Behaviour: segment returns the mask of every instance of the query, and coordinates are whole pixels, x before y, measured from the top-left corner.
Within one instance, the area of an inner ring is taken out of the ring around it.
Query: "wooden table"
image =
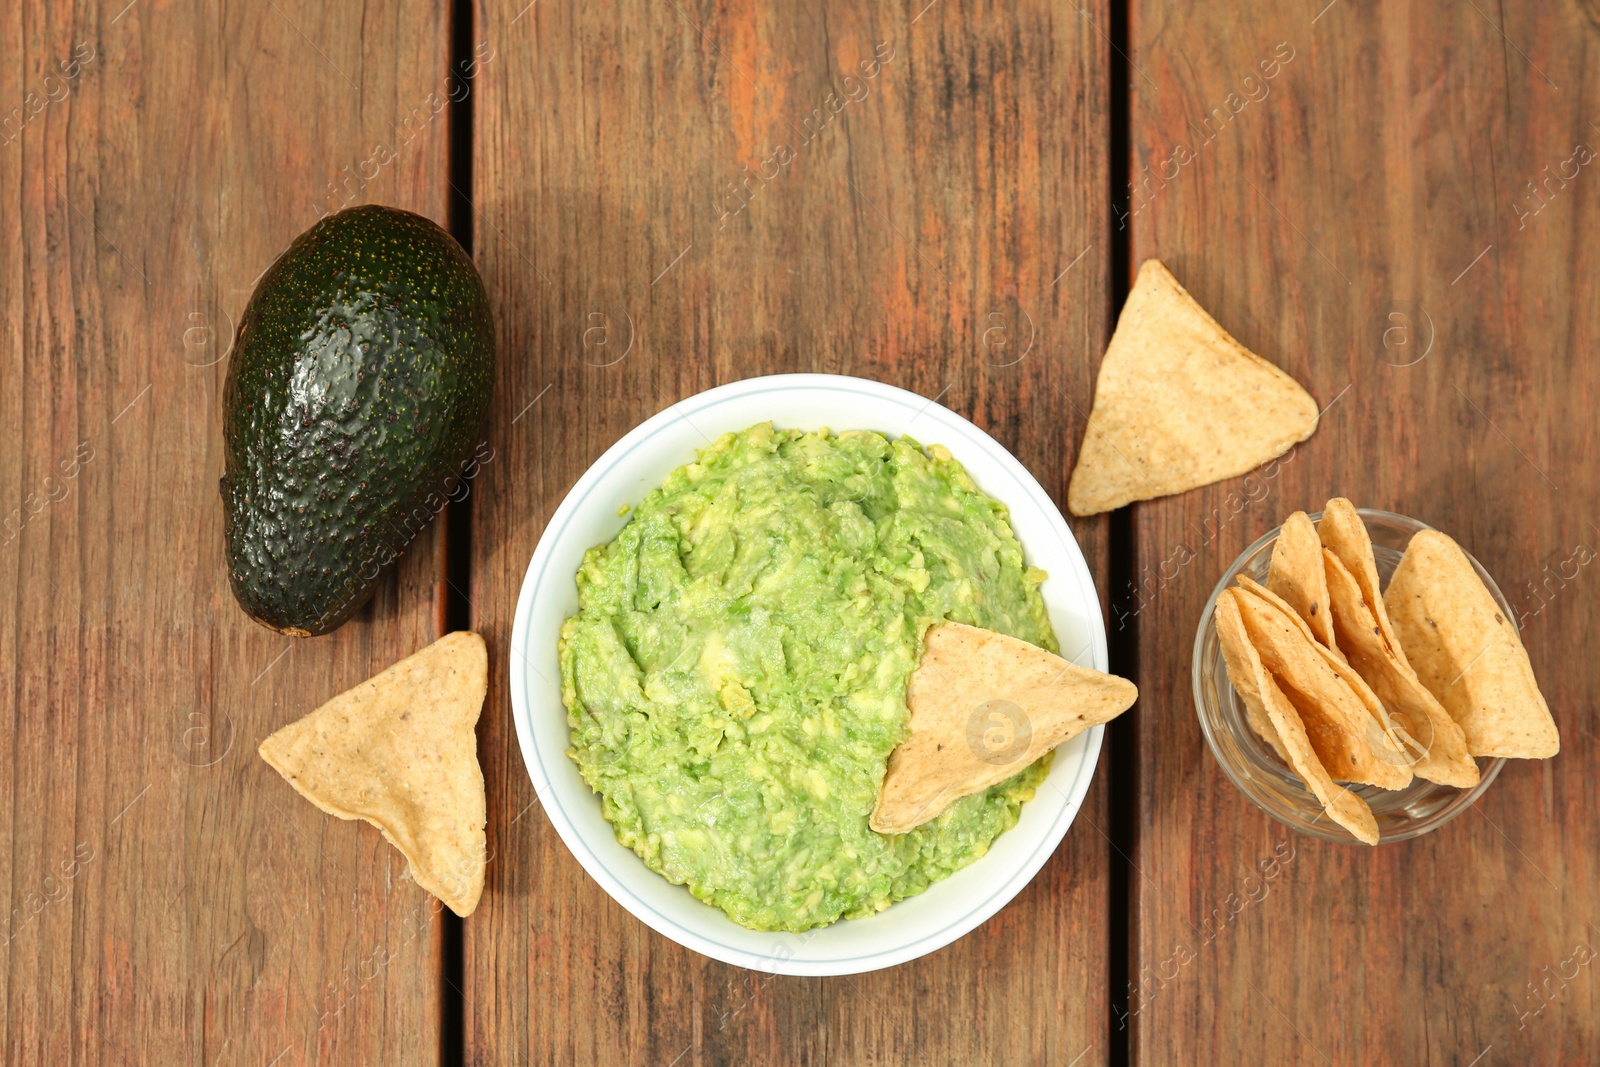
[[[228,5],[24,0],[1,14],[0,150],[0,829],[4,1059],[17,1064],[760,1064],[1579,1063],[1600,1061],[1600,970],[1569,962],[1600,936],[1600,756],[1593,727],[1597,508],[1596,242],[1595,5],[1295,3],[731,3],[431,5],[414,0]],[[1112,728],[1094,789],[1065,842],[1017,901],[965,939],[915,963],[858,978],[810,979],[742,972],[680,949],[633,920],[580,871],[538,808],[510,723],[505,664],[511,607],[541,526],[577,476],[628,428],[667,404],[712,385],[759,373],[818,370],[874,377],[940,400],[998,436],[1062,503],[1105,344],[1134,268],[1156,255],[1244,342],[1292,372],[1328,407],[1319,432],[1243,507],[1238,480],[1072,524],[1104,594],[1116,669],[1137,679],[1142,700]],[[1474,809],[1431,837],[1371,851],[1295,837],[1242,800],[1204,748],[1189,699],[1189,646],[1205,596],[1237,552],[1288,513],[1339,493],[1451,530],[1509,591],[1564,740],[1557,760],[1512,764]],[[487,439],[494,452],[467,501],[422,535],[359,617],[330,637],[295,642],[253,625],[232,603],[221,558],[219,397],[230,339],[255,278],[286,243],[330,209],[368,200],[411,208],[449,225],[477,258],[493,297],[503,352]],[[370,827],[327,818],[297,798],[253,752],[265,734],[453,627],[485,634],[495,668],[479,733],[493,853],[483,905],[462,924],[402,877],[404,863]]]

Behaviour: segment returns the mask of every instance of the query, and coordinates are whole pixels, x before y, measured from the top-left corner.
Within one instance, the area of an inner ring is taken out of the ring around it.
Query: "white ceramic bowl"
[[[670,406],[620,439],[581,477],[554,514],[539,541],[522,586],[512,631],[510,672],[512,708],[523,756],[545,813],[575,857],[602,888],[643,923],[681,945],[727,963],[772,972],[805,975],[853,974],[893,966],[932,952],[973,930],[1010,901],[1039,870],[1068,830],[1088,790],[1101,746],[1103,727],[1095,727],[1058,750],[1049,778],[1022,810],[1018,825],[998,838],[986,856],[942,882],[867,919],[841,921],[801,935],[748,930],[646,867],[634,853],[617,842],[598,801],[567,754],[570,730],[559,693],[558,629],[577,609],[576,571],[587,548],[612,540],[627,521],[618,508],[635,503],[716,436],[770,419],[779,428],[869,429],[947,446],[984,492],[1006,505],[1027,560],[1050,574],[1040,589],[1064,654],[1087,666],[1106,671],[1108,654],[1099,600],[1084,558],[1059,511],[1033,477],[1009,452],[971,422],[927,398],[869,380],[825,374],[798,374],[753,378],[712,389]]]

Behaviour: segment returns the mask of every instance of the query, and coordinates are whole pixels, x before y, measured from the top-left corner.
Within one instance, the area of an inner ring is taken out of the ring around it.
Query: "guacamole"
[[[797,931],[878,912],[977,859],[1012,825],[1048,769],[1048,756],[999,785],[957,801],[937,818],[903,835],[881,836],[868,826],[889,755],[909,732],[905,693],[929,625],[946,619],[990,629],[1059,651],[1038,588],[1044,573],[1026,566],[1004,507],[984,495],[946,449],[870,432],[784,432],[765,424],[721,437],[645,497],[614,542],[589,550],[578,574],[579,612],[561,627],[560,662],[574,758],[620,840],[660,874],[752,929]]]

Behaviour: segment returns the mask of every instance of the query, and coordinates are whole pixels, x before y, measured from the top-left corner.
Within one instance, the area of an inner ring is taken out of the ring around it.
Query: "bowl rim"
[[[1054,853],[1081,809],[1097,767],[1105,727],[1096,726],[1068,744],[1084,744],[1077,769],[1066,789],[1047,781],[1061,796],[1060,804],[1034,851],[1006,871],[980,903],[930,933],[915,931],[904,943],[856,956],[819,959],[758,953],[709,938],[657,910],[616,878],[564,809],[559,793],[540,761],[531,718],[527,653],[531,615],[557,544],[611,468],[665,427],[687,420],[697,411],[756,392],[798,389],[842,390],[919,409],[919,415],[937,409],[944,429],[957,431],[969,439],[960,443],[984,450],[1033,500],[1058,539],[1070,573],[1050,573],[1073,586],[1072,599],[1089,639],[1078,660],[1087,654],[1094,668],[1105,671],[1110,663],[1104,618],[1091,570],[1058,505],[1016,456],[974,423],[936,401],[886,383],[840,374],[797,373],[751,377],[716,386],[667,405],[613,443],[575,482],[547,521],[531,558],[518,597],[507,656],[513,721],[523,760],[542,807],[566,847],[592,879],[631,915],[669,940],[714,959],[752,969],[801,975],[856,974],[897,965],[935,951],[977,928],[1008,904],[1033,878]],[[985,484],[982,489],[1014,512],[1017,501],[1005,500]],[[710,904],[703,905],[725,921],[733,922]],[[1030,804],[1050,803],[1041,791]],[[808,936],[772,932],[773,938]],[[1039,554],[1024,546],[1031,563]],[[773,421],[783,422],[782,413],[774,410]]]
[[[1278,538],[1284,525],[1281,521],[1252,541],[1224,570],[1204,605],[1191,650],[1191,690],[1195,713],[1210,754],[1237,792],[1256,808],[1293,831],[1333,843],[1362,845],[1352,834],[1336,824],[1297,825],[1279,811],[1260,802],[1229,761],[1223,758],[1211,721],[1205,711],[1203,671],[1207,639],[1215,630],[1214,615],[1218,598],[1225,589],[1231,587],[1245,564]],[[1491,760],[1480,776],[1480,780],[1443,811],[1397,831],[1380,834],[1378,845],[1401,843],[1428,834],[1448,824],[1476,802],[1499,775],[1507,760],[1500,756]],[[1355,510],[1366,526],[1368,518],[1411,528],[1411,535],[1435,528],[1420,519],[1383,509],[1359,507]],[[1496,581],[1474,556],[1461,547],[1496,602],[1507,612],[1511,610]],[[1320,523],[1326,509],[1305,512],[1314,524]],[[1231,687],[1231,680],[1224,674],[1222,680]]]

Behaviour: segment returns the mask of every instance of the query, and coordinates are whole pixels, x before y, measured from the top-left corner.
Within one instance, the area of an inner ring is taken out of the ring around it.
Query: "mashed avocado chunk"
[[[620,840],[663,876],[752,929],[797,931],[879,912],[984,855],[996,837],[1010,828],[1048,769],[1048,756],[985,792],[962,798],[936,819],[902,835],[882,836],[867,826],[890,753],[907,735],[906,688],[930,624],[946,619],[1001,632],[1058,652],[1038,587],[1044,573],[1027,567],[1003,506],[984,495],[945,449],[872,432],[806,433],[762,425],[721,437],[644,498],[614,542],[589,550],[577,575],[580,609],[559,635],[563,693],[575,759]]]

